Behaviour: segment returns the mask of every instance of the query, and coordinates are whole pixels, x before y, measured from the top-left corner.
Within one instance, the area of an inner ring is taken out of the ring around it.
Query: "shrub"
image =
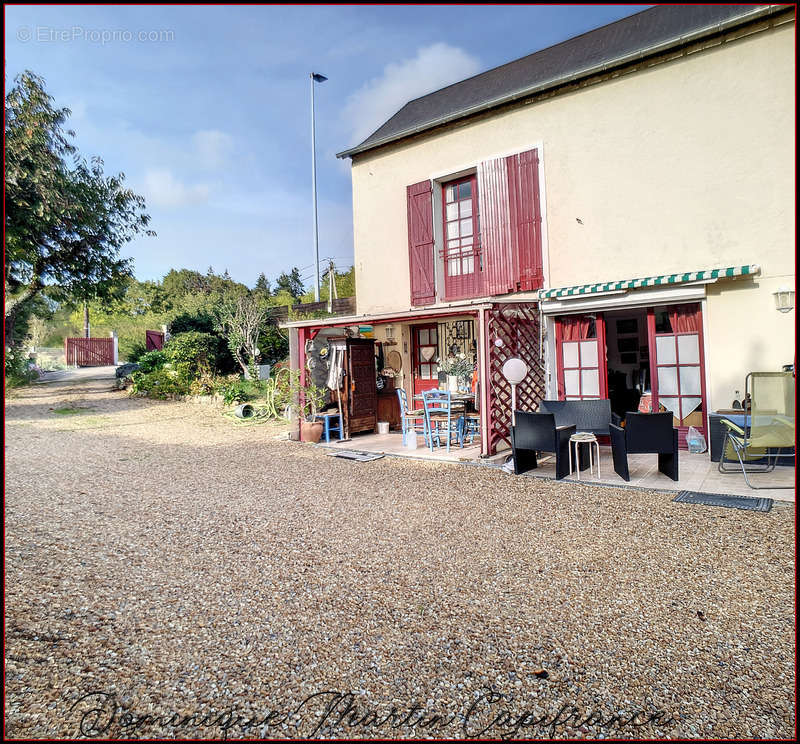
[[[170,331],[173,336],[181,335],[190,332],[197,332],[212,335],[216,340],[216,345],[212,370],[218,374],[228,374],[238,370],[239,366],[229,349],[225,339],[216,331],[214,317],[204,310],[200,310],[195,313],[185,312],[174,318],[170,323]]]
[[[19,346],[10,348],[6,346],[6,352],[4,360],[6,386],[10,388],[27,384],[38,377],[38,371],[34,370],[29,362],[27,351]]]
[[[184,395],[188,393],[188,384],[173,371],[162,368],[149,373],[137,372],[133,373],[132,378],[131,395],[146,393],[150,397],[158,399],[167,399],[176,395]]]
[[[170,334],[177,335],[192,331],[204,333],[214,334],[215,328],[214,320],[213,316],[202,310],[194,314],[187,312],[182,313],[174,318],[170,323]]]
[[[218,335],[213,335],[217,343],[216,349],[214,371],[218,374],[228,375],[239,371],[240,367],[231,352],[225,339]]]
[[[216,354],[218,346],[218,340],[210,334],[191,331],[173,336],[165,345],[163,351],[167,359],[172,365],[179,377],[187,383],[197,379],[206,374],[211,374],[212,370],[216,369]]]
[[[147,353],[146,344],[139,342],[134,342],[127,346],[120,340],[120,356],[128,362],[132,363],[136,362]]]
[[[140,371],[146,374],[157,370],[163,368],[167,361],[167,356],[163,351],[157,350],[152,350],[139,357],[138,362]]]
[[[224,386],[220,391],[225,405],[231,405],[234,403],[242,403],[248,401],[253,397],[251,391],[251,386],[247,381],[241,380],[237,380]]]
[[[209,374],[202,374],[200,377],[192,381],[189,386],[189,394],[194,395],[210,395],[216,392],[216,383],[214,378]]]
[[[259,338],[258,345],[261,352],[262,361],[272,365],[287,358],[289,353],[289,344],[288,337],[275,325],[274,321],[270,321],[270,323]]]

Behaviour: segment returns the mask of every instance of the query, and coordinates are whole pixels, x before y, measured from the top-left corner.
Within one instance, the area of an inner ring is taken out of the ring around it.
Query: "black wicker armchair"
[[[626,423],[624,429],[613,424],[610,425],[614,471],[626,481],[630,481],[628,462],[628,454],[638,454],[642,453],[658,455],[658,470],[677,482],[679,475],[678,452],[678,430],[673,427],[673,416],[672,412],[658,413],[640,413],[628,412],[625,419]]]
[[[511,430],[511,438],[514,468],[515,474],[520,474],[538,467],[536,451],[556,453],[556,478],[561,479],[569,475],[569,437],[577,431],[575,425],[557,427],[555,415],[551,413],[532,413],[515,411],[515,425]]]

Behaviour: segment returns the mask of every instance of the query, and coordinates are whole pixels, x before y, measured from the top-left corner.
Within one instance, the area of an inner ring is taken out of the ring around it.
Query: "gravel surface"
[[[13,393],[6,405],[6,736],[13,737],[195,738],[336,737],[790,738],[794,732],[794,505],[778,504],[767,514],[671,503],[671,495],[520,478],[494,469],[387,458],[364,464],[325,456],[320,448],[277,439],[285,431],[274,425],[236,426],[210,406],[134,399],[110,389],[110,379],[44,384]]]

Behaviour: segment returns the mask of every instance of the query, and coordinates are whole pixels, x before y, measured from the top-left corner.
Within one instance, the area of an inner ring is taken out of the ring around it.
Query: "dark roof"
[[[654,54],[792,7],[771,5],[660,5],[635,14],[454,84],[409,102],[362,143],[341,153],[337,157],[347,157],[428,129],[432,127],[542,91],[552,87]]]

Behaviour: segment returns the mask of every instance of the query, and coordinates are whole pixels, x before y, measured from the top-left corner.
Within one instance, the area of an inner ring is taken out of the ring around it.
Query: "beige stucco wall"
[[[710,388],[708,392],[710,410],[730,407],[736,389],[742,398],[745,393],[745,375],[752,371],[779,371],[783,365],[795,363],[795,344],[794,327],[796,310],[786,313],[777,312],[772,293],[784,284],[794,288],[794,275],[787,279],[773,276],[719,283],[708,288],[706,307],[706,365]]]
[[[772,370],[794,359],[793,313],[777,313],[771,293],[780,284],[794,285],[794,25],[790,24],[748,36],[662,64],[464,126],[374,155],[357,156],[353,168],[355,262],[359,314],[410,309],[405,186],[427,178],[440,178],[496,156],[540,146],[545,188],[545,229],[549,286],[560,286],[757,262],[763,271],[757,281],[720,283],[709,290],[707,308],[711,405],[720,408],[753,363]]]

